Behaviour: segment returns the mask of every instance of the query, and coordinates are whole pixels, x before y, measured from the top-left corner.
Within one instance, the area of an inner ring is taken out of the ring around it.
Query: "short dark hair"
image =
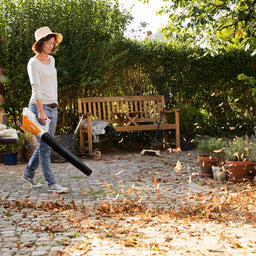
[[[40,53],[42,51],[43,43],[50,40],[51,38],[55,38],[56,41],[56,35],[54,34],[50,34],[42,38],[36,43],[35,47],[35,51],[36,53]],[[52,53],[56,53],[57,49],[56,45],[54,45],[54,49],[53,47]]]

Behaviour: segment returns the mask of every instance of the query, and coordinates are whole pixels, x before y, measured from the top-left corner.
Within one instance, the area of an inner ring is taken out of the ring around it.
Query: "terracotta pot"
[[[229,173],[229,180],[232,181],[241,181],[245,180],[248,176],[252,161],[251,160],[245,161],[230,161],[226,160],[225,162]]]
[[[212,168],[212,167],[214,164],[214,160],[212,156],[206,157],[202,156],[198,156],[198,158],[200,169],[200,175],[204,177],[213,177]]]
[[[256,176],[256,161],[252,161],[251,165],[250,166],[249,172],[249,176],[253,178]]]

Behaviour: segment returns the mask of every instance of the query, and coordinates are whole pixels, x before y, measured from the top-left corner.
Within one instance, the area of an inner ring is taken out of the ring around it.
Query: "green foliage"
[[[255,153],[256,143],[251,141],[251,143],[249,140],[247,135],[245,138],[239,137],[234,138],[232,141],[228,142],[224,150],[226,160],[233,161],[241,161],[252,160]]]
[[[200,111],[200,110],[193,106],[179,106],[180,112],[180,129],[181,137],[185,139],[186,141],[190,141],[194,139],[195,138],[197,134],[204,134],[203,130],[206,129],[204,121],[204,116]]]
[[[215,156],[219,154],[225,147],[225,143],[223,140],[215,138],[205,138],[200,140],[199,139],[198,145],[197,143],[196,149],[202,157],[203,156]]]
[[[248,138],[250,146],[252,149],[252,158],[251,156],[252,161],[256,162],[256,135],[252,135],[249,139]]]
[[[243,73],[241,74],[239,74],[237,78],[239,78],[237,79],[241,81],[246,85],[247,85],[251,86],[252,94],[252,96],[255,102],[256,102],[256,81],[254,77],[252,76],[248,76]]]
[[[239,73],[238,78],[239,80],[244,81],[244,84],[248,84],[254,86],[255,86],[255,78],[251,76],[250,77],[245,75],[244,73],[240,74]]]
[[[237,135],[241,136],[252,131],[255,122],[256,110],[256,106],[255,101],[252,95],[253,89],[251,85],[243,84],[237,77],[239,74],[244,73],[249,76],[254,76],[256,59],[246,52],[242,50],[234,50],[213,56],[204,54],[205,52],[201,50],[191,49],[182,47],[178,48],[164,43],[146,42],[144,46],[146,52],[145,55],[144,69],[149,79],[159,94],[166,94],[169,86],[171,86],[173,95],[170,106],[193,106],[201,111],[204,116],[204,121],[208,124],[207,135],[222,136]],[[151,60],[149,64],[147,62],[149,58]],[[195,119],[194,123],[198,122]]]
[[[256,25],[255,21],[256,17],[256,8],[255,1],[241,0],[237,1],[231,0],[193,0],[189,1],[179,0],[174,1],[168,0],[164,2],[170,2],[170,6],[165,3],[165,6],[158,12],[159,14],[166,13],[170,14],[169,26],[165,27],[164,30],[165,34],[171,39],[171,41],[179,44],[194,45],[202,45],[210,50],[212,54],[214,50],[217,52],[221,49],[237,48],[246,50],[250,49],[254,50],[256,44],[255,31]]]

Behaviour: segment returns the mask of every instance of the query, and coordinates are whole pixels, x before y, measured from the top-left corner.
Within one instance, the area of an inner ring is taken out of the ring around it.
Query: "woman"
[[[62,35],[58,33],[53,33],[49,27],[43,27],[36,30],[35,35],[36,41],[32,48],[36,55],[30,59],[27,68],[30,81],[32,88],[32,93],[29,104],[30,110],[38,116],[38,121],[45,125],[45,119],[50,118],[51,120],[48,132],[51,136],[54,136],[57,122],[57,107],[58,103],[57,92],[57,72],[55,66],[55,58],[49,54],[56,52],[56,48],[62,40]],[[63,193],[68,192],[68,188],[60,186],[56,181],[53,173],[51,169],[51,163],[50,158],[51,148],[45,143],[39,140],[38,141],[38,145],[27,165],[23,175],[22,179],[27,182],[33,187],[40,187],[43,185],[34,181],[35,171],[40,164],[43,174],[48,185],[48,191],[52,191],[58,193]]]

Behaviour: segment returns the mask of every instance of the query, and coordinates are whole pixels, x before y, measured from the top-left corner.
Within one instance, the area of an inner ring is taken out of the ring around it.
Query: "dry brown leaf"
[[[118,198],[120,194],[118,192],[117,194],[113,200],[111,201],[117,201]]]
[[[159,185],[157,181],[157,179],[158,178],[154,177],[154,185],[155,189],[158,189]]]
[[[171,148],[167,149],[167,151],[172,152],[182,152],[181,148],[179,147],[175,148]]]
[[[128,194],[132,194],[133,193],[134,185],[134,184],[130,186],[127,191]]]
[[[103,183],[108,189],[109,190],[110,190],[110,186],[105,182]]]
[[[80,190],[81,195],[86,195],[88,193],[86,191]]]
[[[116,178],[118,178],[116,177],[127,170],[127,169],[128,168],[124,169],[121,171],[117,172],[114,176]]]
[[[174,168],[177,173],[181,170],[182,166],[181,162],[178,160],[176,164],[175,168]]]

